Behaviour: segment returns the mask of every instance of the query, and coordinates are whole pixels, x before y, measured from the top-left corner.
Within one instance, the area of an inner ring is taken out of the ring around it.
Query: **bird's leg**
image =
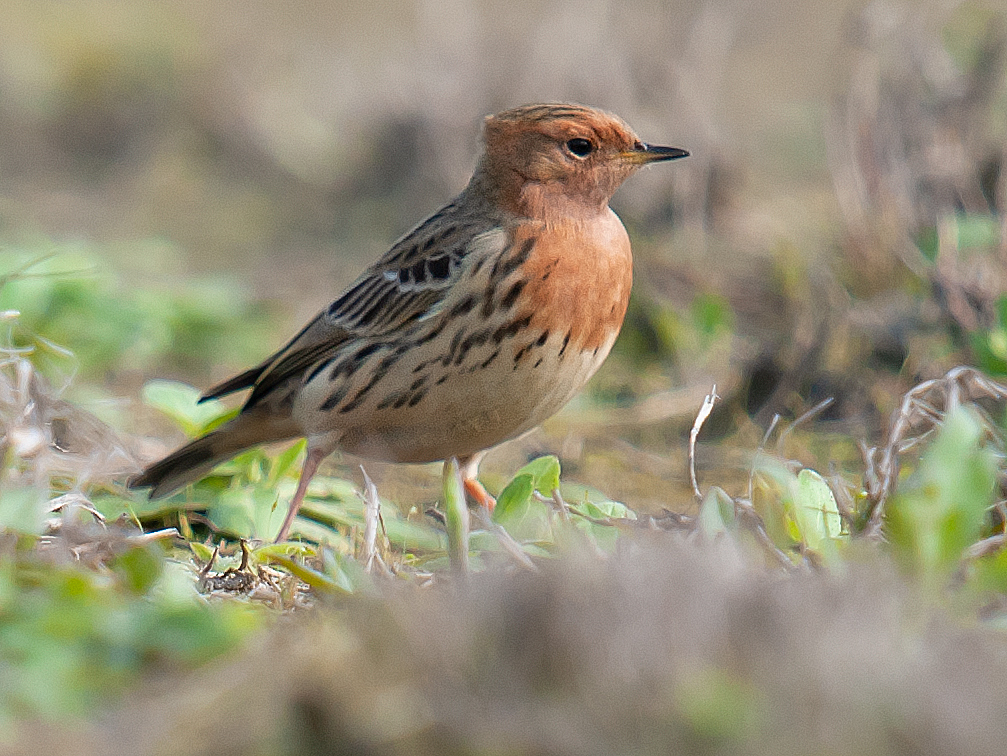
[[[316,473],[321,462],[331,451],[321,447],[312,448],[309,442],[309,445],[296,492],[290,503],[288,511],[280,530],[275,540],[277,543],[287,539],[294,519],[303,502],[309,483]]]
[[[496,500],[491,496],[477,479],[478,467],[486,452],[482,451],[475,454],[458,459],[464,489],[470,498],[490,512],[495,508]]]

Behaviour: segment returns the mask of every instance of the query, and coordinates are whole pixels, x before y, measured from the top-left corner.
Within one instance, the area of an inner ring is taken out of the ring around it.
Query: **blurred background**
[[[569,475],[643,508],[687,502],[685,438],[703,396],[715,382],[723,399],[705,428],[699,461],[724,485],[747,476],[747,457],[777,413],[792,420],[828,396],[836,401],[816,419],[815,447],[790,452],[855,461],[860,439],[875,443],[902,390],[966,361],[999,375],[1007,373],[1007,264],[1002,217],[1007,191],[1001,172],[1007,140],[1007,8],[998,2],[864,2],[584,0],[441,1],[169,0],[159,3],[36,0],[0,4],[0,306],[20,310],[12,340],[41,336],[57,345],[47,377],[62,395],[139,438],[139,456],[154,456],[182,439],[137,399],[145,379],[167,376],[205,387],[268,355],[404,232],[462,188],[478,157],[480,120],[489,113],[530,101],[578,101],[617,112],[647,141],[687,148],[692,158],[636,176],[613,201],[633,237],[637,280],[629,317],[616,351],[586,393],[545,429],[492,455],[486,466],[491,489],[530,454],[559,452]],[[386,495],[437,482],[428,472],[377,470]]]

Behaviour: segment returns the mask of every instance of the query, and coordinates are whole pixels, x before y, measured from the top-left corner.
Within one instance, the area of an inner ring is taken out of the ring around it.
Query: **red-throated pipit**
[[[619,118],[586,106],[539,103],[502,112],[485,120],[485,151],[467,187],[453,200],[409,232],[284,347],[257,366],[206,392],[204,400],[251,388],[240,415],[155,464],[130,482],[131,488],[151,487],[151,497],[160,497],[207,474],[217,464],[254,445],[306,436],[307,452],[299,484],[277,539],[284,540],[320,462],[336,449],[378,460],[419,463],[458,457],[469,494],[487,506],[493,501],[474,477],[484,450],[528,431],[559,410],[580,389],[606,358],[623,322],[632,284],[632,258],[627,232],[607,203],[621,183],[643,165],[687,156],[683,149],[647,145]]]

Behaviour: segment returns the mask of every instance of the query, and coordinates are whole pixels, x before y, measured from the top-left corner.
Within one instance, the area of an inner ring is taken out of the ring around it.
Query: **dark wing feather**
[[[250,369],[215,386],[203,393],[197,403],[201,403],[227,395],[253,386],[260,376],[269,366],[268,362]]]
[[[499,227],[501,223],[485,216],[462,215],[452,203],[429,218],[401,239],[381,258],[361,275],[343,294],[306,326],[279,351],[260,365],[210,390],[207,399],[244,388],[253,387],[245,408],[253,406],[290,381],[301,379],[319,365],[334,358],[352,342],[360,338],[375,339],[390,336],[408,324],[435,312],[456,279],[475,236]]]

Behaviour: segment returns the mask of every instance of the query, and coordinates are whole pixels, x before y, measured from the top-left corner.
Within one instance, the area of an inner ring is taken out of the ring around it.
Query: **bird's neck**
[[[516,173],[499,175],[477,170],[465,192],[472,199],[479,198],[516,217],[534,220],[552,226],[573,222],[590,223],[608,215],[608,194],[593,187],[572,186],[560,181],[530,181]]]

